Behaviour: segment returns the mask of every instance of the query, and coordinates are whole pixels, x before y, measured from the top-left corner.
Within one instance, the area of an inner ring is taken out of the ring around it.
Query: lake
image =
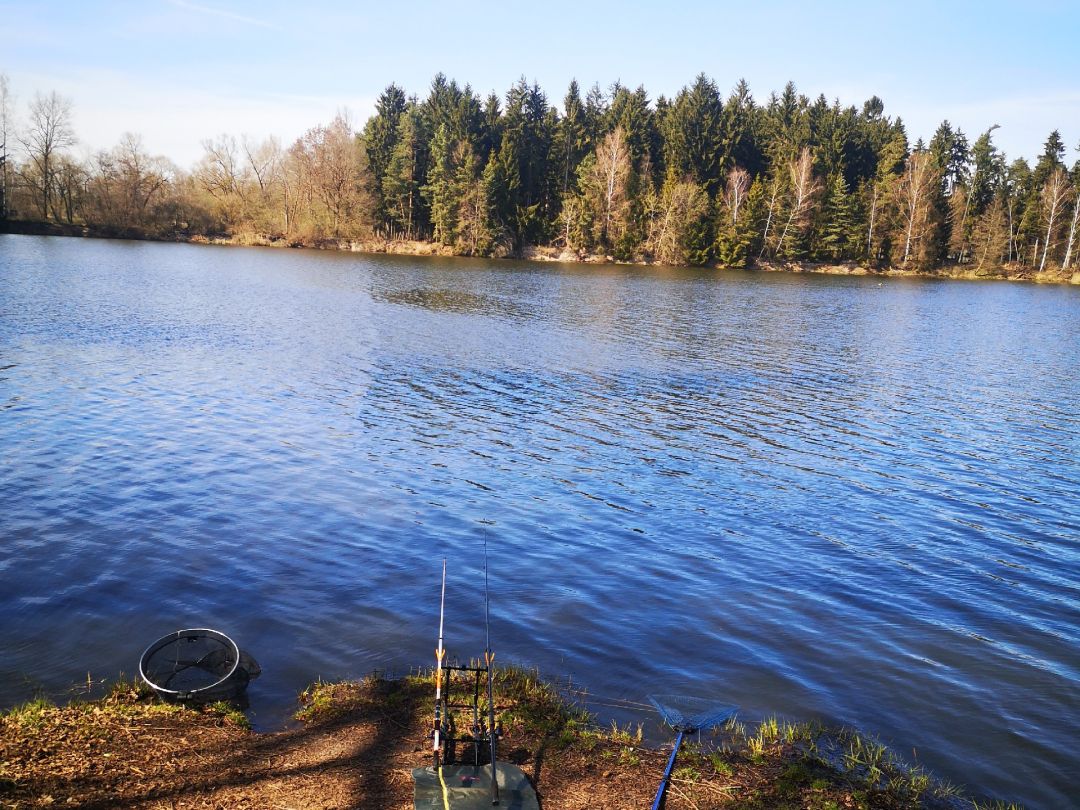
[[[448,563],[446,646],[464,660],[484,648],[484,546],[489,554],[491,639],[499,661],[519,661],[588,688],[602,718],[655,723],[656,716],[627,706],[654,692],[696,695],[738,705],[746,722],[768,715],[846,723],[876,733],[902,755],[959,784],[1036,807],[1078,807],[1080,689],[1080,288],[423,258],[0,235],[0,704],[11,705],[41,691],[62,698],[81,682],[135,673],[140,654],[153,640],[179,627],[218,627],[255,656],[265,671],[249,690],[256,727],[279,728],[309,681],[434,664],[442,558]]]

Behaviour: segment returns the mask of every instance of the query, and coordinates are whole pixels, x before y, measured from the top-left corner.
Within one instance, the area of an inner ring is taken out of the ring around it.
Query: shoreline
[[[0,808],[33,808],[76,803],[82,807],[166,807],[251,806],[413,808],[412,769],[430,765],[434,673],[419,670],[409,676],[389,679],[373,673],[362,680],[312,684],[299,695],[295,726],[274,732],[254,733],[241,712],[224,702],[194,709],[160,702],[145,687],[121,680],[104,698],[57,707],[40,700],[0,713]],[[770,718],[749,726],[736,719],[687,741],[681,748],[666,804],[668,810],[719,808],[798,810],[917,810],[1019,810],[1018,806],[977,799],[905,762],[873,739],[849,729],[829,728],[814,722],[791,723]],[[527,775],[544,809],[649,806],[675,737],[649,711],[636,725],[603,727],[573,697],[531,670],[506,666],[495,670],[495,710],[504,731],[498,758],[516,765]],[[645,726],[666,741],[658,748],[643,741]]]
[[[157,236],[133,231],[110,232],[81,225],[15,220],[0,222],[0,233],[208,245],[328,250],[375,255],[476,258],[587,265],[613,265],[647,267],[674,267],[650,261],[619,261],[610,256],[580,253],[552,246],[527,245],[517,254],[467,257],[435,242],[424,240],[366,238],[362,239],[326,238],[309,241],[290,240],[258,234],[241,234],[208,236],[177,233]],[[715,264],[702,265],[700,269],[807,274],[984,281],[1003,281],[1072,286],[1080,286],[1080,271],[1072,272],[1056,269],[1040,272],[1027,267],[1005,266],[988,273],[967,265],[953,265],[930,270],[906,269],[891,267],[874,268],[857,262],[825,263],[802,263],[762,261],[743,267],[731,267]]]

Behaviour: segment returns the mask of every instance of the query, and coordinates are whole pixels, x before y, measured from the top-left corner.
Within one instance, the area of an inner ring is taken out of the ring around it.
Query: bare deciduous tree
[[[55,157],[52,186],[54,191],[52,206],[53,218],[58,221],[62,220],[70,224],[75,222],[76,214],[81,211],[89,176],[83,165],[66,154],[61,154]]]
[[[310,130],[296,142],[290,151],[290,156],[297,164],[311,199],[319,201],[323,220],[323,230],[335,237],[348,237],[358,235],[367,226],[371,204],[365,189],[366,164],[364,151],[357,141],[347,120],[339,115],[327,126],[320,126]]]
[[[48,218],[53,209],[52,205],[55,187],[58,159],[63,150],[73,145],[76,141],[71,121],[71,102],[54,91],[47,95],[37,94],[29,106],[29,121],[27,130],[19,139],[34,170],[27,175],[28,182],[32,185],[35,199],[43,218]]]
[[[246,135],[242,140],[242,147],[247,166],[246,167],[254,186],[253,200],[249,200],[255,210],[244,212],[263,230],[274,230],[277,213],[281,215],[281,228],[288,235],[290,220],[288,186],[285,169],[285,154],[276,138],[271,137],[256,146]]]
[[[86,215],[88,222],[121,229],[134,228],[148,229],[154,226],[154,207],[165,195],[176,170],[165,158],[152,156],[146,151],[140,136],[126,132],[116,147],[95,157],[93,177],[89,184],[89,200]]]
[[[708,196],[702,187],[689,180],[676,183],[667,182],[657,202],[657,209],[653,212],[647,246],[654,259],[662,264],[681,265],[691,263],[691,252],[694,248],[693,241],[699,227],[709,215],[710,208]]]
[[[204,154],[194,171],[196,181],[203,191],[215,200],[225,221],[232,226],[241,221],[241,212],[244,207],[244,186],[242,177],[244,166],[235,137],[224,134],[214,139],[209,139],[203,142]]]
[[[982,214],[976,218],[973,224],[971,241],[973,257],[976,262],[976,271],[980,272],[990,266],[999,264],[1006,259],[1009,251],[1009,240],[1010,234],[1006,207],[999,197],[995,198]]]
[[[744,203],[751,184],[751,180],[749,172],[735,165],[728,173],[723,195],[723,202],[730,218],[730,224],[734,226],[738,225],[740,209]]]

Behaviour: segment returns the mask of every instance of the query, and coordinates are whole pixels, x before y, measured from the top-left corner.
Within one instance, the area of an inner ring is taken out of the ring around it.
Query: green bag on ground
[[[490,782],[491,769],[489,765],[474,766],[451,766],[442,768],[442,781],[434,767],[417,768],[412,771],[414,782],[414,801],[416,810],[483,810],[492,810]],[[523,772],[513,764],[498,762],[496,766],[500,800],[497,806],[500,810],[539,810],[539,803],[535,792]],[[445,798],[443,791],[444,782],[446,789]]]

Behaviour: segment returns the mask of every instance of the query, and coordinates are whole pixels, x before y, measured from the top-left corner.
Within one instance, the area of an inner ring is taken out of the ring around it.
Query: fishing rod
[[[442,580],[440,604],[440,610],[438,644],[436,651],[437,666],[436,671],[436,691],[435,700],[433,749],[434,765],[436,769],[440,769],[441,751],[441,738],[442,720],[441,715],[442,681],[442,665],[445,654],[444,643],[444,619],[446,576],[446,561],[444,557],[442,569]]]
[[[491,649],[490,638],[490,600],[488,580],[488,566],[487,539],[485,534],[484,545],[485,617],[485,664],[487,672],[488,730],[489,735],[491,770],[491,796],[493,805],[498,805],[500,801],[496,770],[496,741],[497,735],[495,725],[493,694],[493,664],[495,655]]]

